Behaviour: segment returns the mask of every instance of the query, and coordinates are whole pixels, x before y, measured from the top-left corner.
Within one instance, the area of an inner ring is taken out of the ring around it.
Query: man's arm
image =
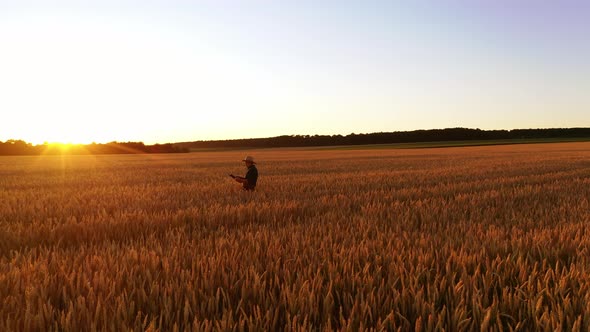
[[[236,182],[243,183],[247,182],[246,178],[239,176],[234,176],[234,179]]]

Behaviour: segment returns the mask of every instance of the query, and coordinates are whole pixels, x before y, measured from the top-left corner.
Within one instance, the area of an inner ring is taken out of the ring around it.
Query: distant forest
[[[289,135],[267,138],[237,139],[231,140],[201,141],[175,143],[174,146],[186,149],[240,148],[301,147],[351,145],[406,143],[429,142],[457,141],[494,140],[521,139],[564,138],[590,138],[590,128],[571,128],[537,129],[493,130],[486,130],[463,128],[450,128],[446,129],[419,130],[411,131],[385,132],[364,134],[334,135]]]
[[[34,145],[21,140],[9,140],[5,142],[0,142],[0,155],[37,155],[68,154],[127,154],[150,153],[173,153],[188,152],[188,150],[169,143],[165,144],[146,145],[141,142],[114,142],[102,144],[72,145],[56,145],[52,144]]]
[[[455,141],[505,140],[516,139],[567,139],[590,138],[590,128],[523,129],[507,130],[486,130],[462,128],[441,129],[375,133],[340,135],[286,135],[278,137],[188,142],[147,145],[141,142],[113,142],[104,144],[70,145],[64,148],[56,145],[33,145],[21,140],[9,140],[5,142],[0,142],[0,155],[30,155],[53,154],[119,154],[142,153],[182,153],[200,149],[300,147],[352,145],[405,143]]]

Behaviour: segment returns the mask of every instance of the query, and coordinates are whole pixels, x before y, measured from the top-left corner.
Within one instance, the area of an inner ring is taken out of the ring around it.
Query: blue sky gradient
[[[453,127],[457,126],[496,129],[590,126],[590,64],[590,5],[582,1],[446,1],[51,1],[0,1],[0,109],[7,120],[0,123],[0,139],[19,138],[35,142],[52,141],[76,142],[140,140],[148,143],[300,134],[340,134]]]

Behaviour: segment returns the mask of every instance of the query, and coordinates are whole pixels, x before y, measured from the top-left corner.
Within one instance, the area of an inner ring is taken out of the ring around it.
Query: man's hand
[[[244,177],[238,176],[236,176],[232,174],[228,174],[229,176],[233,178],[236,182],[243,183],[247,181]]]

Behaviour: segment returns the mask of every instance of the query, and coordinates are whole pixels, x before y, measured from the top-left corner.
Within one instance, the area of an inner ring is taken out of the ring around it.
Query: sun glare
[[[46,147],[47,151],[55,151],[64,152],[64,153],[69,151],[73,148],[82,146],[81,144],[67,143],[54,142],[50,143],[44,143],[42,144],[47,146]]]
[[[48,146],[60,149],[60,150],[65,151],[69,150],[72,147],[76,145],[72,143],[49,143]]]
[[[80,139],[81,140],[63,139],[58,140],[36,139],[31,140],[26,140],[33,145],[45,145],[50,147],[64,149],[68,149],[74,146],[86,145],[94,143],[107,143],[105,142],[98,142],[90,140]]]
[[[25,140],[35,145],[45,145],[62,146],[64,147],[78,145],[85,145],[95,143],[105,143],[118,139],[113,137],[109,137],[109,133],[102,133],[102,134],[94,132],[92,128],[88,128],[88,125],[83,123],[70,123],[67,129],[59,121],[45,126],[40,126],[36,127],[33,134],[29,136],[25,135]]]

